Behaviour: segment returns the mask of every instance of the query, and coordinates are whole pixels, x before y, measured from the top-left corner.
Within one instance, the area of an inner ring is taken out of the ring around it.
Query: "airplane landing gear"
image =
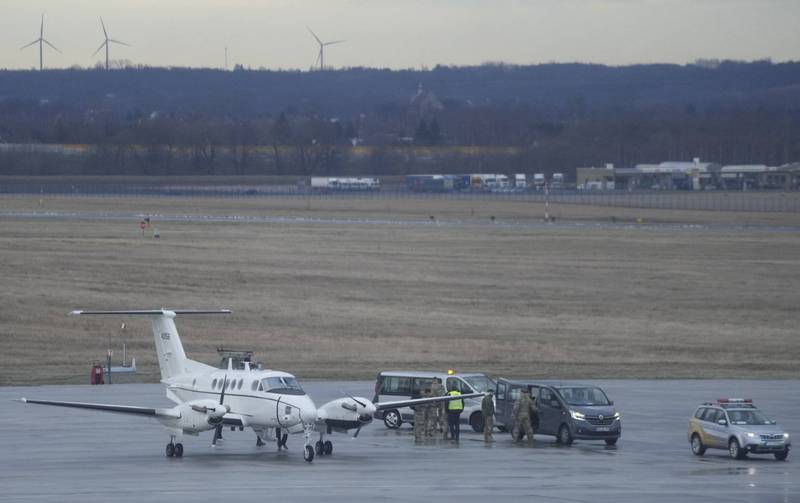
[[[167,457],[175,457],[182,458],[184,450],[182,443],[174,443],[175,437],[171,435],[170,441],[166,446],[165,453]]]
[[[257,434],[257,439],[256,446],[258,447],[262,447],[265,445],[266,445],[261,438],[261,436]]]
[[[315,452],[314,448],[311,445],[310,437],[314,430],[314,424],[304,424],[304,434],[305,438],[304,455],[304,460],[309,463],[313,461]],[[321,445],[321,441],[317,443]]]
[[[333,450],[333,446],[330,440],[325,441],[324,438],[323,433],[320,433],[320,438],[315,444],[315,451],[317,455],[331,455]]]

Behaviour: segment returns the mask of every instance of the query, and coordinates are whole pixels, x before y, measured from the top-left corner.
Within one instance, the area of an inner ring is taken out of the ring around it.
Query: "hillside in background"
[[[623,167],[637,163],[700,158],[731,164],[782,164],[800,160],[800,63],[710,62],[696,65],[643,65],[620,67],[579,64],[551,64],[531,66],[488,64],[476,67],[437,67],[431,70],[389,70],[360,68],[311,72],[192,69],[131,68],[109,71],[96,70],[0,71],[0,143],[17,144],[43,143],[90,145],[89,155],[63,163],[58,158],[21,154],[19,150],[0,153],[0,174],[322,174],[352,172],[386,174],[474,169],[572,172],[576,166],[614,163]],[[479,148],[466,157],[446,147],[515,147],[503,156],[487,155]],[[397,154],[399,147],[439,146],[436,158]],[[373,147],[368,157],[351,155],[354,144]]]
[[[321,72],[191,69],[131,68],[107,72],[96,70],[0,71],[0,103],[46,100],[72,106],[106,106],[121,110],[159,110],[182,113],[203,113],[215,116],[257,117],[262,114],[275,114],[288,109],[334,116],[369,112],[383,104],[406,104],[420,83],[444,100],[478,106],[521,104],[559,106],[579,104],[588,107],[644,107],[656,105],[703,106],[726,105],[800,106],[800,63],[773,64],[763,61],[754,63],[723,62],[713,66],[643,65],[621,67],[581,64],[549,64],[530,66],[485,65],[476,67],[437,67],[432,70],[390,70],[359,68]]]

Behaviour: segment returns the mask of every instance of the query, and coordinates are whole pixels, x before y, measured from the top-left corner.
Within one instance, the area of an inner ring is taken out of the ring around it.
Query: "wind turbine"
[[[43,38],[43,26],[44,12],[41,18],[40,37],[32,42],[20,48],[20,50],[24,49],[33,45],[37,43],[39,44],[40,68],[40,72],[43,68],[43,43],[48,45],[53,49],[60,53],[63,53],[47,40]]]
[[[110,39],[107,34],[107,32],[103,22],[102,17],[100,17],[101,26],[104,34],[104,41],[92,55],[93,56],[97,54],[105,46],[105,68],[108,72],[109,68],[109,47],[110,43],[114,43],[127,46],[131,46],[128,44],[114,39]]]
[[[346,40],[339,40],[326,42],[322,42],[311,29],[307,26],[308,31],[309,31],[319,45],[319,50],[317,60],[319,63],[319,69],[324,71],[324,48],[327,46],[336,44],[346,42]]]

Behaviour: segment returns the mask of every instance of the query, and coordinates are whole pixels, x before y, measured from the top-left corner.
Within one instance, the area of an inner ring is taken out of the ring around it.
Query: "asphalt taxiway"
[[[512,445],[510,435],[495,432],[496,443],[486,446],[481,435],[466,430],[459,445],[441,441],[417,446],[407,425],[397,431],[386,429],[380,420],[364,428],[357,439],[333,434],[334,454],[307,464],[302,460],[302,434],[289,437],[289,451],[277,452],[273,444],[257,449],[253,432],[224,431],[225,442],[214,450],[210,445],[212,433],[184,438],[185,454],[182,459],[166,458],[163,453],[168,437],[157,422],[143,418],[12,402],[18,397],[169,407],[161,385],[117,384],[110,386],[53,386],[0,388],[0,447],[0,502],[102,501],[125,502],[154,501],[190,502],[205,501],[363,501],[371,498],[386,501],[514,501],[713,502],[800,502],[800,458],[793,451],[785,463],[768,456],[753,456],[740,461],[730,459],[724,451],[708,451],[702,459],[692,455],[686,438],[687,419],[698,403],[728,396],[754,398],[758,406],[790,433],[800,433],[800,402],[797,391],[800,381],[689,380],[674,381],[606,380],[593,382],[603,387],[623,414],[623,436],[616,448],[581,440],[569,447],[559,446],[549,437],[539,437],[534,447]],[[307,382],[303,385],[318,405],[347,393],[371,397],[373,382]]]

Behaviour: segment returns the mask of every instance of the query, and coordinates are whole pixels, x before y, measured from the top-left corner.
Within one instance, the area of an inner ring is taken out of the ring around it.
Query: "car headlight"
[[[613,419],[616,420],[621,420],[621,414],[619,412],[615,412],[614,416],[613,414]]]
[[[783,433],[783,436],[785,440],[789,440],[790,437],[789,433]]]
[[[570,410],[570,414],[573,419],[583,421],[585,420],[585,416],[583,413],[576,411]]]
[[[749,438],[755,438],[759,435],[756,434],[751,432],[747,432],[746,435]]]

